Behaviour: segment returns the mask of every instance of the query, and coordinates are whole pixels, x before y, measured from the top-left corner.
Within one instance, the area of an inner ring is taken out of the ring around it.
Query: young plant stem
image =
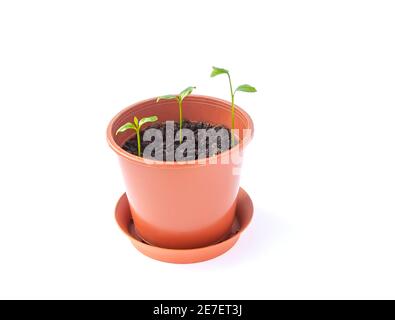
[[[159,96],[156,101],[158,102],[158,101],[162,99],[171,100],[175,99],[178,103],[179,111],[179,127],[180,125],[179,134],[179,142],[182,143],[183,139],[182,130],[183,124],[182,105],[183,100],[192,93],[192,91],[197,88],[195,87],[189,86],[191,87],[188,87],[182,91],[177,95],[169,95]]]
[[[138,155],[140,158],[141,154],[141,147],[140,134],[140,130],[138,127],[136,131],[137,137],[138,151]]]
[[[228,72],[227,74],[229,81],[231,96],[231,115],[232,119],[231,132],[231,145],[233,148],[234,144],[235,138],[234,136],[235,120],[234,108],[235,110],[234,103],[234,95],[233,88],[230,75]]]
[[[183,119],[182,112],[182,100],[180,99],[178,99],[179,109],[179,115],[180,131],[179,129],[180,135],[179,141],[181,144],[183,140],[182,131],[182,117]]]

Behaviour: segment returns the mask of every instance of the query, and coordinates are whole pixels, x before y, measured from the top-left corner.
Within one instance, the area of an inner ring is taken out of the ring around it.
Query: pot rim
[[[112,134],[114,123],[128,110],[129,110],[135,106],[147,103],[151,101],[155,102],[158,97],[154,97],[137,102],[124,108],[114,116],[107,127],[106,135],[109,146],[120,156],[135,163],[148,166],[159,167],[185,167],[206,165],[211,159],[216,158],[218,159],[230,156],[230,153],[235,152],[240,149],[243,150],[253,138],[254,134],[254,125],[252,120],[248,113],[239,106],[235,105],[235,113],[240,115],[246,119],[247,123],[247,129],[251,129],[251,134],[250,139],[247,140],[243,139],[234,147],[226,151],[216,155],[202,159],[183,161],[164,161],[145,159],[129,153],[124,150],[116,143]],[[210,100],[213,102],[213,107],[227,109],[231,107],[231,102],[218,98],[210,96],[192,94],[185,99],[199,101],[203,99]]]

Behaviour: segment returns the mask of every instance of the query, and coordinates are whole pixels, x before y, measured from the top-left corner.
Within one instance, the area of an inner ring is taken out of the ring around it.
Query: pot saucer
[[[200,262],[212,259],[221,255],[233,247],[240,237],[241,233],[248,227],[253,215],[253,204],[251,199],[244,189],[240,188],[237,198],[237,203],[236,216],[230,233],[227,238],[222,241],[205,247],[190,249],[170,249],[153,246],[145,242],[137,235],[131,216],[128,200],[126,194],[122,195],[117,204],[115,211],[115,217],[118,224],[121,229],[129,238],[138,251],[149,257],[163,262],[183,264]]]

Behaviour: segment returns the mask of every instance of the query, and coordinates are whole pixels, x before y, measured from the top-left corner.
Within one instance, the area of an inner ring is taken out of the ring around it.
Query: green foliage
[[[191,87],[188,87],[182,91],[180,92],[179,97],[180,101],[183,101],[185,97],[189,96],[196,87],[189,86]]]
[[[242,85],[238,86],[235,90],[235,92],[239,91],[244,92],[257,92],[257,90],[253,87],[247,84]]]
[[[221,68],[218,68],[213,66],[212,69],[213,69],[211,75],[211,77],[214,77],[221,74],[229,74],[229,71],[225,69]]]
[[[161,100],[168,100],[177,99],[177,96],[175,95],[163,95],[165,96],[161,96],[157,98],[156,102],[159,102]]]
[[[116,135],[118,135],[120,133],[127,131],[129,129],[137,130],[136,129],[136,128],[134,124],[129,122],[123,125],[117,130]]]
[[[152,117],[148,117],[142,118],[139,122],[139,127],[143,127],[141,126],[145,124],[146,123],[150,123],[155,122],[159,119],[158,118],[157,116],[150,116]]]

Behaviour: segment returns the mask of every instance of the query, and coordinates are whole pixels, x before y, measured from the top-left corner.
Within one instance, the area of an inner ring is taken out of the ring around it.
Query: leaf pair
[[[159,96],[156,101],[158,102],[161,100],[170,100],[175,99],[180,102],[180,101],[182,102],[183,101],[185,97],[189,96],[196,87],[189,86],[178,94],[179,95],[167,95]]]
[[[257,91],[253,86],[246,84],[244,84],[239,86],[232,92],[233,96],[237,91],[244,92],[257,92]],[[211,75],[212,78],[221,74],[225,74],[229,76],[227,77],[230,77],[230,74],[228,70],[223,68],[218,68],[213,66],[212,68],[213,68]]]
[[[156,116],[146,117],[139,120],[138,119],[135,115],[134,119],[134,123],[129,122],[123,125],[117,130],[116,134],[123,132],[124,132],[129,129],[136,130],[134,131],[139,131],[140,129],[145,123],[154,122],[158,120],[158,117]]]

